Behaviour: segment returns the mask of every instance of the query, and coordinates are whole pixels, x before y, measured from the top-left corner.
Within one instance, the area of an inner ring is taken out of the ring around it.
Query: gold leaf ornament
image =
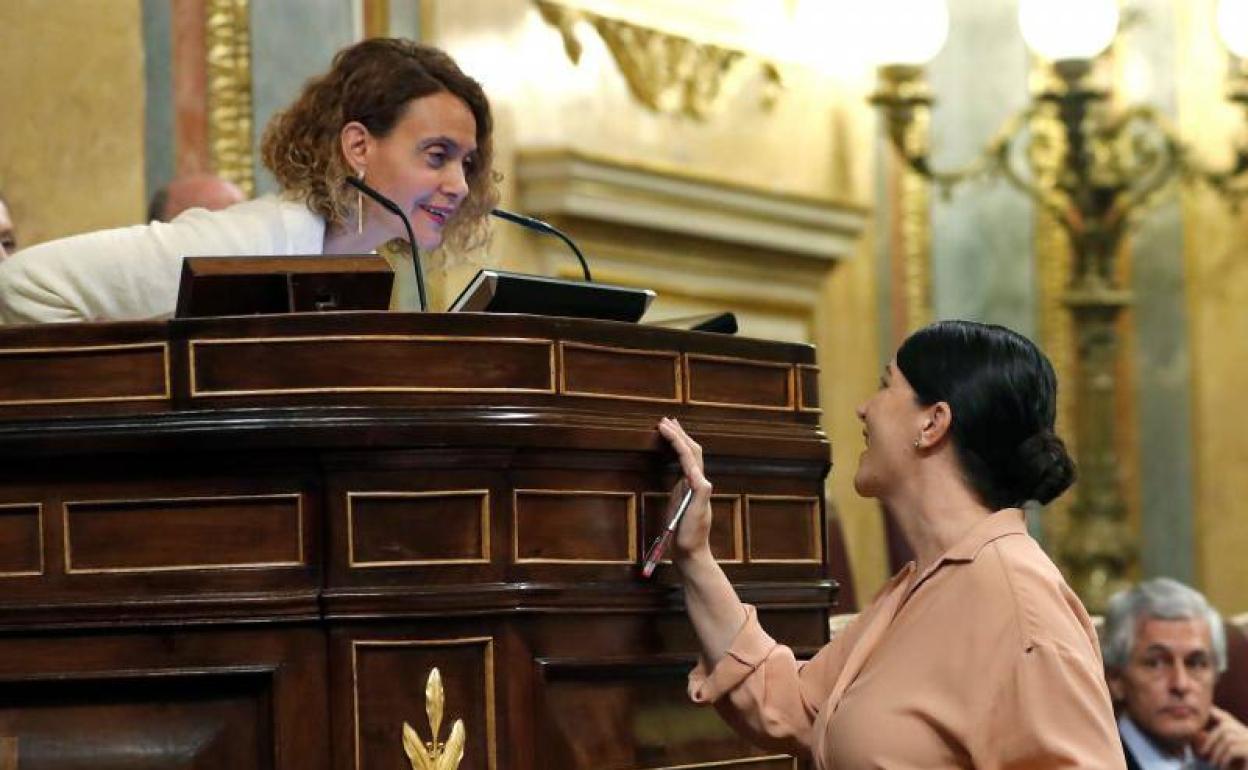
[[[431,670],[425,688],[426,713],[431,729],[429,742],[423,741],[418,733],[407,722],[403,723],[403,746],[413,770],[456,770],[462,760],[466,741],[466,732],[461,719],[456,719],[445,744],[437,740],[444,713],[444,692],[439,670],[435,667]]]

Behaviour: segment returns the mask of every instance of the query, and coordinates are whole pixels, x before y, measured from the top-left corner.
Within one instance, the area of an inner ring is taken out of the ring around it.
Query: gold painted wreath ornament
[[[430,740],[425,743],[416,731],[407,722],[403,722],[403,741],[404,749],[413,770],[456,770],[463,758],[466,735],[462,719],[456,719],[445,743],[438,742],[438,734],[443,717],[444,693],[439,670],[435,667],[431,671],[427,681],[425,691],[426,711],[431,729]]]

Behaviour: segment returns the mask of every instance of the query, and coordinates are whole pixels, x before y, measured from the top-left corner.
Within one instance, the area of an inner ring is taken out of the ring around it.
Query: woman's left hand
[[[673,559],[677,562],[697,556],[711,556],[709,538],[712,520],[710,498],[713,487],[704,474],[704,470],[701,446],[688,435],[676,420],[664,417],[659,421],[658,429],[676,451],[684,477],[682,482],[694,491],[690,506],[676,532]],[[673,500],[677,499],[683,491],[680,483],[673,494]]]

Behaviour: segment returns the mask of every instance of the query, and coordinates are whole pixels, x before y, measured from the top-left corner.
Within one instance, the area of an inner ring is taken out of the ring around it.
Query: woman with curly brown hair
[[[428,251],[445,244],[467,249],[483,240],[486,216],[497,198],[492,161],[492,116],[483,89],[440,50],[401,39],[369,39],[338,52],[329,71],[307,83],[298,99],[269,123],[262,142],[261,155],[282,191],[215,212],[192,208],[171,222],[93,232],[31,247],[0,264],[0,319],[7,323],[162,318],[173,314],[183,256],[338,254],[369,252],[393,238],[407,238],[401,221],[345,182],[355,176],[397,203],[410,217],[417,248]]]

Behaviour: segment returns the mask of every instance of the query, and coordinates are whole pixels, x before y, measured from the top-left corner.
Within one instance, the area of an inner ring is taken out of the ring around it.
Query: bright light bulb
[[[945,0],[872,0],[858,9],[861,16],[858,20],[864,27],[863,31],[872,59],[878,64],[900,64],[923,65],[935,56],[944,45],[949,29],[949,13]]]
[[[1119,18],[1117,0],[1021,0],[1019,8],[1019,23],[1025,42],[1037,54],[1052,61],[1075,59],[1089,60],[1107,48],[1116,34]]]
[[[1225,46],[1236,56],[1248,60],[1248,0],[1220,0],[1217,10],[1217,26],[1219,34]]]

